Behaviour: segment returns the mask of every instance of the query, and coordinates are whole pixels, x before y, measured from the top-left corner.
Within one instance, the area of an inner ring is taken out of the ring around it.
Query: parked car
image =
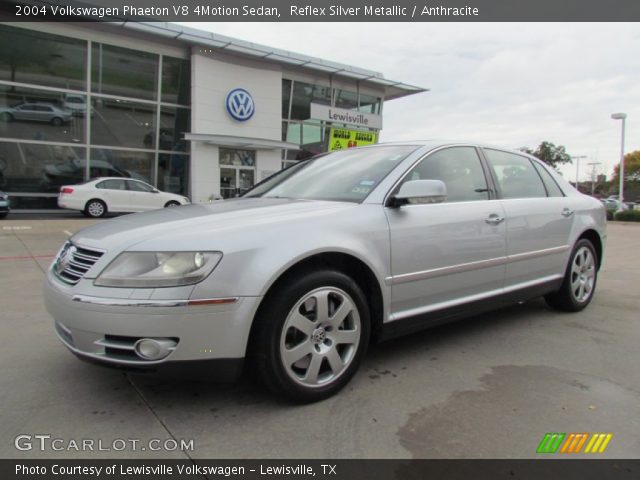
[[[73,115],[78,116],[82,116],[86,115],[87,109],[86,96],[77,94],[64,94],[62,100],[63,104],[63,108],[70,111]],[[95,112],[92,106],[89,111],[91,116],[93,116]]]
[[[61,163],[45,165],[43,173],[43,181],[42,190],[47,191],[58,192],[60,187],[64,185],[82,183],[85,177],[86,160],[73,158]],[[107,161],[91,159],[90,162],[90,179],[94,179],[102,177],[116,177],[133,178],[145,182],[149,179],[135,172],[120,168]]]
[[[0,219],[4,218],[9,214],[10,210],[10,202],[8,194],[4,193],[5,192],[0,191]]]
[[[335,152],[314,158],[236,199],[139,214],[100,223],[77,232],[65,243],[48,271],[44,297],[59,339],[68,349],[82,359],[114,367],[154,371],[192,369],[201,364],[208,377],[236,378],[246,359],[270,389],[298,402],[317,401],[338,392],[354,375],[370,343],[542,295],[552,307],[569,312],[582,311],[592,300],[603,255],[606,222],[603,204],[574,190],[561,176],[536,159],[521,152],[469,144],[414,142],[371,146]]]
[[[616,212],[622,210],[627,210],[629,207],[625,203],[621,203],[619,200],[610,197],[601,201],[605,207],[606,211],[606,216],[607,220],[613,220]]]
[[[73,117],[72,111],[61,108],[55,104],[40,102],[24,103],[11,107],[0,107],[0,119],[4,121],[20,120],[25,121],[47,122],[55,126],[60,126],[71,121]]]
[[[108,212],[139,212],[167,207],[171,207],[188,204],[190,200],[183,196],[161,191],[146,183],[138,180],[113,177],[114,178],[100,178],[80,185],[69,185],[61,187],[58,199],[58,206],[62,208],[82,211],[87,216],[96,218],[102,217]]]

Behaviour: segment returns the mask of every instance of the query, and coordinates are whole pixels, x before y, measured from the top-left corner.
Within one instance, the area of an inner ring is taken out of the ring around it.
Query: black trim
[[[73,351],[71,352],[81,360],[95,365],[118,370],[128,373],[146,375],[157,375],[162,377],[177,378],[188,380],[204,380],[220,382],[234,382],[240,378],[243,370],[244,358],[226,358],[203,360],[181,361],[173,361],[152,365],[125,365],[107,361],[102,361],[93,357],[89,357]]]
[[[533,299],[555,291],[559,290],[564,278],[559,279],[485,299],[451,307],[399,320],[383,323],[377,341],[383,341],[416,332],[443,324],[452,322],[504,307],[519,302]]]

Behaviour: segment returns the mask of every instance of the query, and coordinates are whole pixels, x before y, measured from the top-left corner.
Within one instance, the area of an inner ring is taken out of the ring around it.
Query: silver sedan
[[[551,168],[521,152],[465,143],[418,142],[372,146],[331,153],[300,163],[267,179],[242,197],[208,205],[191,205],[112,219],[79,231],[63,246],[49,270],[45,283],[46,307],[54,319],[57,335],[68,349],[82,359],[106,365],[137,370],[196,372],[200,366],[209,377],[235,378],[248,361],[269,388],[298,402],[316,401],[334,394],[354,376],[369,343],[541,295],[556,309],[577,313],[592,301],[605,243],[605,209],[599,201],[579,193]]]

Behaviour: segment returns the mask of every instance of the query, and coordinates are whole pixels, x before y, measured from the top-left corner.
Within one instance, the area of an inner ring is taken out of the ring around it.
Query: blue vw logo
[[[236,88],[229,92],[226,98],[226,108],[229,114],[237,121],[245,121],[250,119],[253,115],[255,111],[255,105],[252,96],[247,90],[240,88]]]

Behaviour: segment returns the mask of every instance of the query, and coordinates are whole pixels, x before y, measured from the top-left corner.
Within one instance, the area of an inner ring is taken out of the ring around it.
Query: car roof
[[[427,147],[431,149],[448,146],[468,146],[468,145],[511,152],[532,158],[536,158],[529,154],[515,148],[508,147],[476,141],[464,140],[438,139],[428,139],[426,140],[404,141],[383,142],[357,148],[374,148],[380,146],[404,146]]]

